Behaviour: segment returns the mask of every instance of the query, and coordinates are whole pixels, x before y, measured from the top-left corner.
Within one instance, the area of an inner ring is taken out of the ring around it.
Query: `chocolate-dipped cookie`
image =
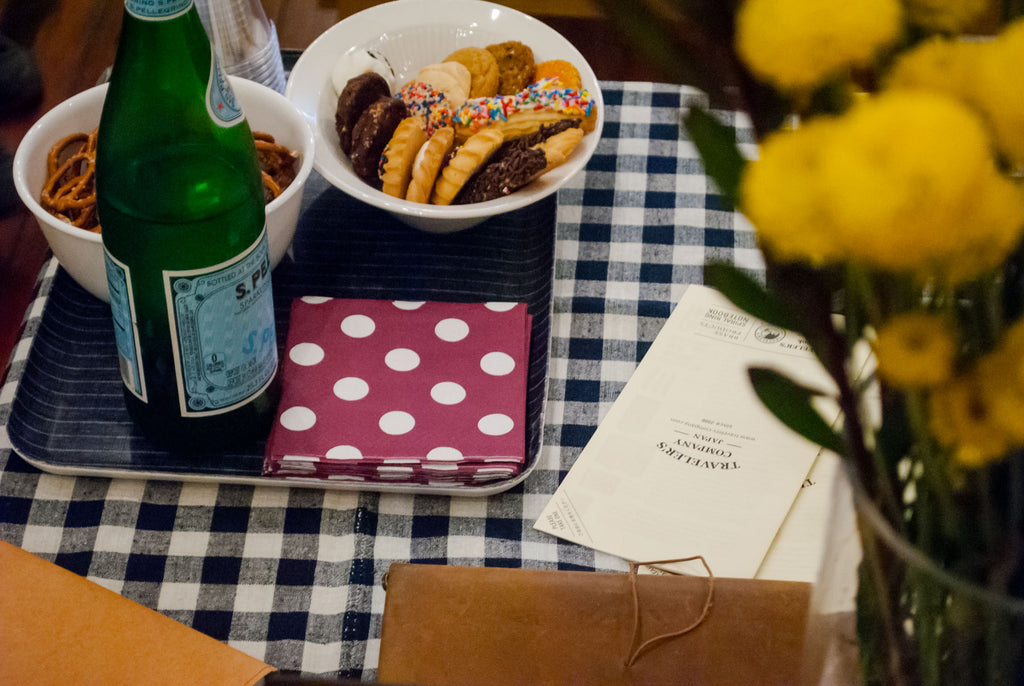
[[[382,152],[399,124],[407,115],[407,106],[399,99],[388,96],[379,98],[369,105],[358,119],[352,131],[352,141],[349,156],[355,173],[369,183],[379,187],[378,169]]]
[[[541,126],[537,131],[506,140],[492,158],[492,162],[499,162],[507,156],[513,154],[520,154],[522,151],[544,142],[549,138],[569,128],[580,128],[580,119],[564,119],[551,124]]]
[[[338,134],[342,151],[347,155],[351,155],[353,129],[360,116],[373,102],[382,97],[389,97],[391,93],[387,81],[378,73],[370,71],[360,74],[348,80],[338,98],[335,116],[335,127]]]
[[[508,195],[533,180],[545,170],[547,162],[545,153],[541,150],[533,148],[511,151],[498,161],[489,163],[467,181],[455,200],[455,204],[467,204],[486,201]]]

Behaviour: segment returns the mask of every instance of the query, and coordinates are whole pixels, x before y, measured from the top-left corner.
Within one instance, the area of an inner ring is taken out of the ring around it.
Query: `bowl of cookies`
[[[107,86],[103,83],[71,97],[42,116],[25,135],[15,154],[13,171],[15,186],[23,203],[31,210],[54,255],[75,281],[101,300],[109,301],[100,223],[95,211],[95,192],[91,177],[96,134]],[[258,83],[231,76],[230,81],[252,129],[264,175],[268,244],[272,266],[276,266],[286,254],[296,230],[304,185],[313,167],[315,139],[307,120],[284,96]]]
[[[504,6],[478,0],[395,0],[354,14],[326,30],[305,51],[291,71],[285,95],[310,119],[317,139],[314,166],[326,180],[354,198],[388,212],[410,226],[430,232],[447,233],[469,228],[491,217],[530,205],[555,192],[585,166],[597,147],[604,119],[601,93],[595,74],[578,50],[560,34],[537,19]]]

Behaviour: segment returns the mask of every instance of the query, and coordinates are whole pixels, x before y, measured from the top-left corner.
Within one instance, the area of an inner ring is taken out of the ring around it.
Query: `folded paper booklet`
[[[525,463],[526,385],[531,317],[523,303],[467,303],[411,302],[307,297],[294,301],[282,370],[282,395],[277,418],[269,436],[264,463],[264,474],[282,477],[449,485],[490,483],[517,475]]]
[[[275,669],[265,663],[6,542],[0,541],[0,684],[43,686],[47,684],[134,684],[187,686],[230,685],[247,686],[256,684]]]
[[[772,578],[813,580],[825,520],[786,523],[794,538],[816,537],[814,541],[788,542],[777,536],[802,486],[830,477],[834,456],[823,455],[818,476],[806,482],[820,448],[787,428],[759,402],[746,372],[752,366],[770,366],[809,386],[831,391],[834,385],[801,336],[763,323],[732,305],[718,292],[702,286],[690,286],[535,524],[536,529],[631,560],[656,560],[679,557],[680,553],[704,556],[716,576],[754,578],[773,543],[787,549],[772,562]],[[692,563],[673,566],[676,571],[694,571]],[[805,508],[811,517],[819,517],[818,508]],[[823,496],[829,486],[820,486],[814,496]]]
[[[715,578],[667,575],[659,576],[593,572],[468,567],[396,563],[388,571],[381,634],[378,680],[382,683],[457,686],[461,684],[588,684],[684,684],[717,685],[798,683],[810,588],[809,583]]]

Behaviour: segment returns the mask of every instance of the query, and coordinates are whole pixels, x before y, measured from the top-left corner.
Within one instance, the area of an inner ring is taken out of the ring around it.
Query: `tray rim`
[[[0,418],[0,451],[7,450],[42,472],[54,475],[165,481],[188,483],[206,483],[316,489],[328,491],[371,492],[452,496],[457,497],[486,497],[508,491],[523,482],[535,469],[544,448],[544,430],[550,381],[550,354],[554,327],[548,325],[544,387],[541,403],[537,451],[531,464],[513,478],[496,483],[477,486],[448,486],[402,483],[342,481],[304,477],[271,477],[260,475],[213,474],[193,472],[175,472],[125,468],[80,466],[57,464],[19,450],[12,435],[7,429],[8,415]],[[61,263],[51,254],[40,270],[35,287],[36,295],[25,312],[22,333],[5,367],[6,376],[0,389],[0,398],[10,399],[4,405],[12,408],[21,387],[20,383],[36,338],[25,325],[29,320],[42,318],[50,301],[49,294]],[[549,323],[554,314],[554,297],[550,297],[548,308]],[[15,376],[14,365],[16,358],[26,363]]]

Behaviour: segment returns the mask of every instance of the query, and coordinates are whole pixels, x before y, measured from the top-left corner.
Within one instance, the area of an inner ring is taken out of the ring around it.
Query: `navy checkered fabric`
[[[703,282],[703,265],[712,258],[729,260],[756,273],[763,269],[750,227],[742,217],[723,208],[680,124],[681,110],[702,97],[689,88],[647,83],[603,83],[607,122],[597,151],[585,171],[558,192],[548,383],[540,454],[531,476],[510,491],[484,498],[327,490],[259,485],[68,476],[41,472],[13,452],[7,429],[36,332],[48,306],[71,283],[52,260],[40,276],[39,295],[26,315],[25,328],[0,392],[0,537],[282,669],[369,679],[375,677],[384,595],[380,577],[394,561],[583,570],[625,570],[625,561],[533,531],[532,524],[632,373],[687,284]],[[731,113],[717,113],[735,129],[743,148],[755,152],[749,125]],[[307,208],[327,186],[320,178],[307,187]]]

